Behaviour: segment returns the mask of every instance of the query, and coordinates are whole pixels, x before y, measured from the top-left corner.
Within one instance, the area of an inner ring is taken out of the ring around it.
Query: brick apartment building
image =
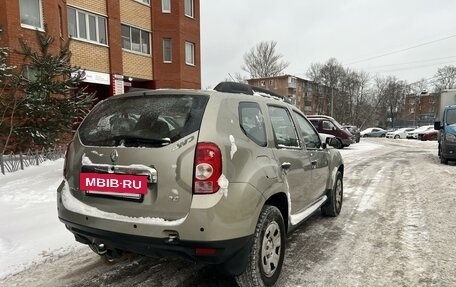
[[[283,96],[287,96],[291,99],[292,103],[307,115],[322,114],[330,115],[330,106],[331,92],[329,88],[325,86],[317,84],[309,80],[290,75],[283,75],[274,77],[251,79],[247,80],[248,84],[273,91]]]
[[[8,47],[10,51],[9,65],[21,66],[22,58],[13,51],[20,50],[18,38],[24,38],[34,47],[36,29],[43,31],[46,24],[48,33],[55,38],[55,52],[63,44],[71,38],[70,47],[72,54],[71,64],[85,70],[85,84],[91,90],[96,90],[100,100],[109,96],[122,93],[134,88],[201,88],[200,47],[200,21],[199,0],[163,0],[159,1],[145,0],[0,0],[0,47]]]
[[[403,111],[402,116],[399,122],[400,126],[413,126],[432,125],[437,119],[439,112],[440,103],[441,97],[441,93],[422,93],[420,94],[410,94],[405,96],[404,110]]]

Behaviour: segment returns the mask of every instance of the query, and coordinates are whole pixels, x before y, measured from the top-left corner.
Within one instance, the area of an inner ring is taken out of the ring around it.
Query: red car
[[[418,139],[422,140],[423,141],[431,140],[434,141],[438,139],[438,130],[432,129],[418,134]]]

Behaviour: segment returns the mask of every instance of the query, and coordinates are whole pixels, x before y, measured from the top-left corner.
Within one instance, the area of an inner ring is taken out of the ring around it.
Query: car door
[[[311,178],[312,186],[311,195],[312,201],[316,201],[323,195],[326,193],[327,186],[327,180],[329,176],[329,164],[327,152],[321,148],[321,141],[317,132],[309,121],[300,113],[296,111],[293,111],[295,117],[298,124],[298,130],[310,159],[312,167],[312,173]]]
[[[312,202],[312,186],[311,177],[312,167],[310,155],[301,144],[296,128],[289,110],[283,106],[268,105],[268,113],[272,127],[272,131],[275,145],[273,149],[274,154],[278,162],[279,168],[283,168],[282,179],[287,187],[289,192],[291,212],[292,215],[298,213]]]

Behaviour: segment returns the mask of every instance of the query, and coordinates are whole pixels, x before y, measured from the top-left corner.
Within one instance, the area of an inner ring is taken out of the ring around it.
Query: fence
[[[39,150],[33,152],[30,150],[26,153],[13,154],[13,153],[8,154],[4,155],[0,155],[0,171],[4,176],[8,172],[14,172],[25,168],[29,166],[35,165],[37,166],[46,160],[55,160],[64,157],[65,151],[65,147],[56,147],[52,148]]]

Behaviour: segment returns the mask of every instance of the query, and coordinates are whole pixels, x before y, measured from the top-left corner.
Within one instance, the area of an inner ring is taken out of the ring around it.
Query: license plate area
[[[111,197],[134,200],[142,200],[143,196],[148,193],[148,177],[145,175],[119,174],[111,173],[104,173],[82,172],[80,174],[80,190],[88,195],[107,197]]]

